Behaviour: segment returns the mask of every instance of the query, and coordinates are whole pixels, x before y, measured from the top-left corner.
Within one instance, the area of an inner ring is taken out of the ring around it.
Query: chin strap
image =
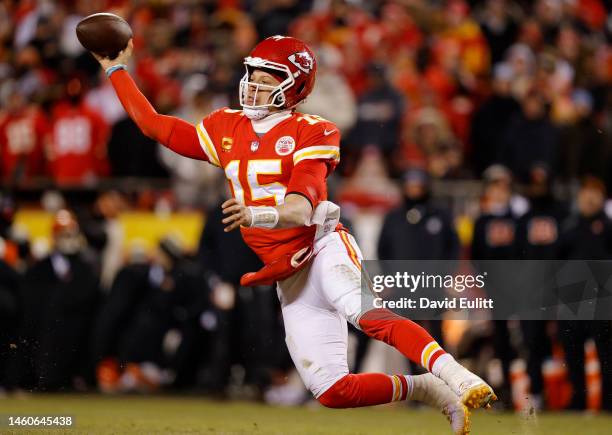
[[[243,108],[243,113],[251,120],[260,120],[264,118],[270,114],[268,113],[270,113],[268,108],[257,109],[247,108]]]

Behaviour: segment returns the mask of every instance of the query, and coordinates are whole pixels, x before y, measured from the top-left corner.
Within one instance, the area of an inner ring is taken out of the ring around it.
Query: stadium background
[[[157,110],[195,122],[217,107],[237,107],[237,84],[244,71],[241,60],[260,38],[285,33],[305,40],[316,52],[320,68],[314,93],[299,110],[333,120],[343,132],[341,165],[329,181],[330,197],[339,204],[367,259],[473,258],[478,259],[608,259],[612,257],[612,207],[607,194],[612,182],[612,49],[612,3],[603,0],[475,1],[236,1],[23,1],[0,2],[0,175],[2,179],[0,242],[0,389],[11,409],[22,392],[175,393],[258,401],[276,405],[300,405],[308,400],[287,354],[274,289],[238,287],[239,275],[260,266],[236,235],[222,234],[219,205],[227,193],[223,174],[210,166],[175,155],[142,135],[126,115],[97,62],[79,45],[74,32],[78,20],[91,13],[108,10],[126,18],[133,28],[135,51],[130,71]],[[426,325],[451,351],[497,386],[505,409],[612,409],[610,322],[576,324],[501,322],[466,324],[457,321]],[[350,363],[355,370],[406,370],[406,362],[393,351],[352,331]],[[62,209],[73,210],[80,232],[62,222]]]

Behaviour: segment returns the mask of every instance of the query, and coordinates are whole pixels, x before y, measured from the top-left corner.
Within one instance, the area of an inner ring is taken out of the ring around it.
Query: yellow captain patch
[[[229,137],[223,137],[222,140],[221,147],[223,151],[228,152],[230,151],[233,145],[233,138]]]

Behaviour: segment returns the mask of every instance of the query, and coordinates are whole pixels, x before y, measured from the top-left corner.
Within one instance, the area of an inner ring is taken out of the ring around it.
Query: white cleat
[[[491,387],[479,377],[455,361],[454,360],[443,367],[439,374],[440,378],[445,381],[460,399],[462,403],[471,409],[483,408],[488,409],[491,407],[491,403],[498,399]]]
[[[419,401],[439,410],[445,415],[451,426],[452,430],[455,435],[466,435],[470,433],[470,413],[468,408],[461,402],[457,396],[444,381],[436,377],[429,373],[427,374],[412,376],[412,389],[411,400]]]
[[[464,405],[459,402],[458,403],[446,406],[441,410],[446,417],[451,426],[454,435],[470,435],[470,412],[468,408]]]
[[[460,395],[462,403],[470,409],[475,409],[479,408],[490,409],[493,402],[497,400],[497,397],[492,388],[482,380],[478,382],[470,385],[464,386],[459,390],[464,392]]]

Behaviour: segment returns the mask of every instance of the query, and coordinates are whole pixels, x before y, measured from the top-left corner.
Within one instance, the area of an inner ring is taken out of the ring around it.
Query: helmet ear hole
[[[302,82],[297,89],[297,94],[300,95],[303,91],[305,87],[305,83],[303,82]]]

